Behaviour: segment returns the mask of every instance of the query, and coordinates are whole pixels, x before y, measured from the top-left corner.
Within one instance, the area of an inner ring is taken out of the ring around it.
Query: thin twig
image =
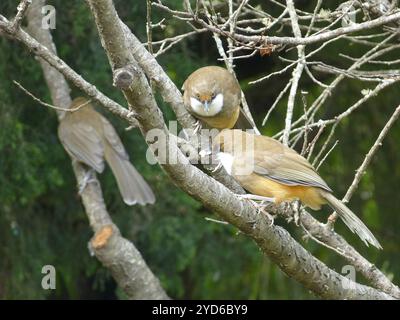
[[[152,54],[153,54],[152,35],[152,20],[151,11],[152,7],[151,4],[151,0],[146,0],[146,25],[147,43],[148,51]]]
[[[215,219],[207,217],[205,217],[205,220],[208,221],[220,224],[226,225],[230,224],[228,222]]]
[[[320,162],[316,168],[317,172],[320,167],[325,161],[329,155],[333,150],[336,146],[338,144],[339,140],[336,140],[332,147],[331,147],[323,158],[322,158]]]
[[[285,127],[283,137],[283,144],[288,146],[292,122],[295,99],[300,78],[304,69],[305,63],[305,54],[304,45],[298,45],[297,48],[299,61],[293,73],[291,87],[289,94],[286,117],[285,120]],[[293,0],[287,0],[286,2],[292,24],[292,29],[294,34],[296,38],[301,38],[301,32],[299,27],[297,15],[295,9]]]
[[[14,33],[18,28],[20,28],[22,21],[26,14],[29,7],[32,2],[32,0],[22,0],[17,7],[17,11],[18,10],[16,15],[12,21],[11,29]]]
[[[400,113],[400,106],[398,106],[380,133],[378,137],[366,155],[360,167],[356,171],[354,179],[342,200],[345,204],[349,201],[357,188],[366,170],[372,159],[378,150],[389,131],[399,117]],[[327,223],[331,226],[336,221],[338,214],[335,212],[329,216]]]
[[[345,195],[342,201],[344,202],[348,202],[356,189],[360,181],[372,159],[382,144],[382,142],[388,133],[391,128],[399,117],[400,113],[400,106],[398,106],[380,133],[377,139],[365,157],[363,162],[360,167],[356,170],[356,174],[353,181]]]
[[[35,96],[25,88],[18,82],[15,80],[13,80],[14,84],[18,87],[25,93],[31,97],[31,98],[37,102],[42,105],[56,110],[68,112],[72,112],[76,111],[85,106],[89,104],[92,100],[89,100],[82,104],[74,108],[65,108],[57,107],[48,103],[44,102],[40,99]]]

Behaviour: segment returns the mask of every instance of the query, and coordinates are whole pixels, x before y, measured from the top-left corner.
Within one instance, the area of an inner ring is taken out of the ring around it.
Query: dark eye
[[[200,99],[200,94],[196,94],[196,97],[199,101]]]
[[[211,94],[211,99],[214,99],[216,96],[216,94],[214,93]]]

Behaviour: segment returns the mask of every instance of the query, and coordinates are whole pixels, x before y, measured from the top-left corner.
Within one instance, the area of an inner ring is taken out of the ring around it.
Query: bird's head
[[[226,69],[215,66],[208,66],[196,70],[185,81],[182,88],[185,92],[184,94],[185,106],[190,109],[193,113],[202,117],[211,117],[215,116],[225,108],[227,104],[235,107],[239,107],[239,101],[235,101],[240,99],[240,88],[236,80]],[[231,101],[233,96],[234,101]]]

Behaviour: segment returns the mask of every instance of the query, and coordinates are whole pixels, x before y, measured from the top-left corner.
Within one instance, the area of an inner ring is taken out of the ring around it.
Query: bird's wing
[[[93,168],[100,173],[104,170],[104,159],[103,161],[104,148],[101,140],[95,129],[91,125],[84,122],[76,121],[68,121],[68,119],[64,119],[60,124],[58,130],[59,137],[64,147],[68,153],[79,161]]]
[[[122,159],[129,160],[129,156],[126,151],[116,131],[112,125],[105,117],[101,116],[101,120],[103,128],[104,135],[106,140],[114,150]]]
[[[235,124],[233,128],[236,129],[246,130],[249,129],[254,129],[254,128],[251,121],[247,116],[243,109],[241,107],[238,119]]]
[[[287,185],[295,185],[312,186],[321,188],[331,192],[332,191],[323,179],[318,174],[312,166],[307,160],[292,149],[286,147],[277,141],[272,139],[271,140],[270,149],[257,149],[262,151],[257,152],[254,158],[254,173],[263,176],[280,183]]]

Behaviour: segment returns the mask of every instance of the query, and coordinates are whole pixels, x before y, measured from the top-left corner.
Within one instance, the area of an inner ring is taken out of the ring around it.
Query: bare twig
[[[35,96],[25,88],[18,82],[14,80],[13,79],[14,84],[18,87],[25,93],[30,96],[33,100],[39,103],[44,106],[60,111],[69,112],[73,112],[78,110],[83,107],[87,105],[92,101],[90,100],[86,101],[85,103],[81,104],[74,108],[65,108],[57,107],[55,106],[44,102],[40,99]]]
[[[365,173],[366,169],[372,160],[374,156],[378,150],[389,131],[399,117],[400,113],[400,106],[398,106],[380,133],[378,137],[366,155],[362,163],[356,172],[354,179],[342,200],[344,203],[348,202],[357,188],[360,181]],[[335,213],[328,218],[328,221],[335,221],[337,218],[337,214]]]
[[[29,7],[32,2],[32,0],[22,0],[17,7],[17,13],[12,22],[11,28],[12,32],[15,32],[20,26],[22,22],[22,21],[26,14]]]
[[[291,88],[289,94],[287,110],[285,121],[285,127],[283,137],[283,144],[288,145],[291,128],[295,99],[300,78],[304,69],[305,63],[305,56],[304,45],[298,45],[297,48],[299,61],[293,73],[291,84]],[[293,0],[286,0],[287,7],[291,19],[293,32],[296,38],[300,38],[302,37],[298,22],[297,14],[296,13]]]
[[[317,171],[320,167],[325,161],[329,155],[333,150],[336,146],[338,144],[339,140],[336,140],[334,144],[332,146],[328,151],[324,157],[323,157],[319,163],[316,168]]]

